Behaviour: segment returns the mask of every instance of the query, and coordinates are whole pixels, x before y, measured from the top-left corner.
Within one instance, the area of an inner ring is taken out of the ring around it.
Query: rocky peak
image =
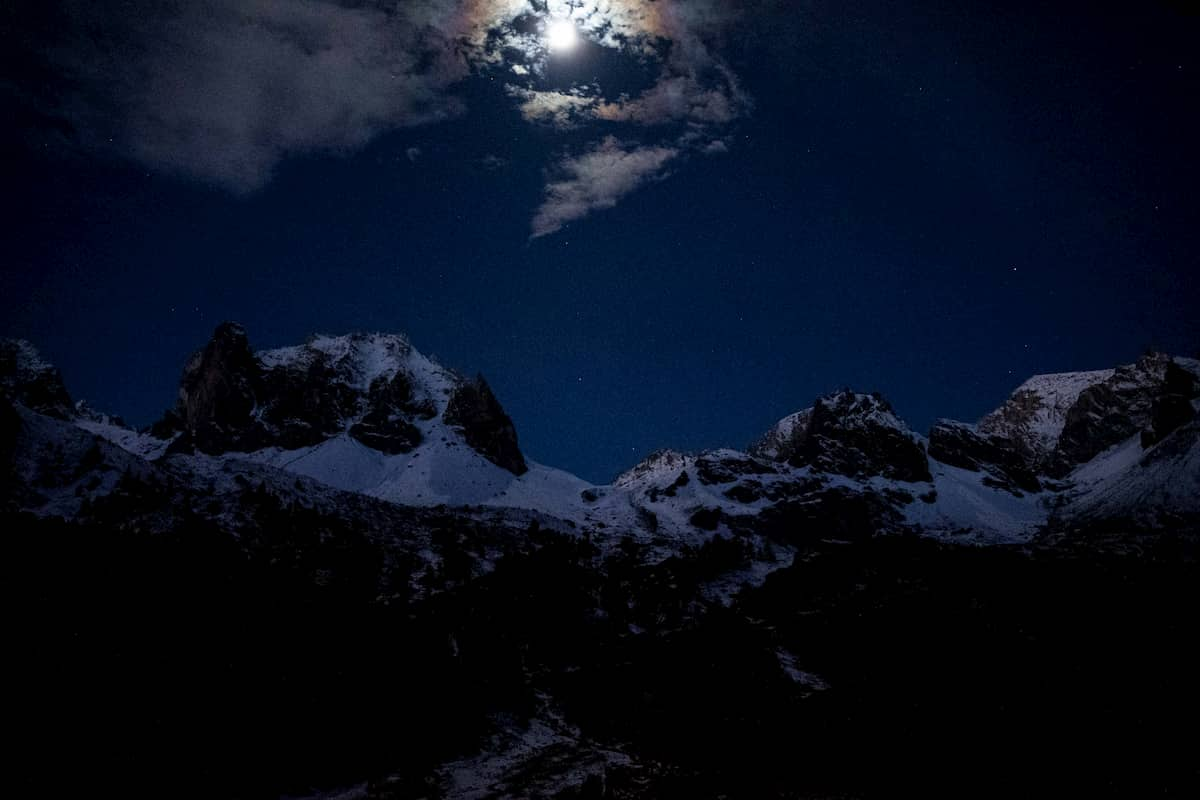
[[[1193,402],[1200,393],[1200,383],[1190,360],[1173,358],[1161,353],[1148,353],[1132,364],[1106,370],[1034,376],[1017,388],[1003,406],[981,419],[974,432],[994,441],[1003,441],[1022,457],[1030,470],[1059,478],[1112,447],[1140,433],[1144,447],[1153,444],[1196,416]]]
[[[1111,377],[1114,370],[1093,371],[1036,375],[1021,384],[1001,407],[979,421],[977,429],[980,434],[1008,439],[1030,466],[1039,467],[1048,461],[1053,454],[1066,421],[1067,414],[1084,390]]]
[[[245,329],[236,323],[225,322],[218,326],[207,345],[189,358],[184,368],[174,413],[195,446],[202,451],[212,453],[230,450],[249,450],[261,446],[261,437],[250,422],[257,403],[259,372]]]
[[[1109,377],[1084,389],[1068,411],[1053,457],[1047,464],[1049,474],[1064,475],[1072,469],[1136,434],[1143,433],[1143,443],[1152,444],[1195,416],[1192,401],[1200,392],[1195,376],[1175,362],[1170,356],[1160,353],[1148,353],[1133,364],[1116,368]]]
[[[465,382],[455,388],[448,402],[443,418],[447,424],[460,430],[469,445],[491,461],[516,475],[524,474],[528,469],[518,446],[515,427],[481,375],[472,382]]]
[[[313,336],[305,344],[261,352],[257,356],[266,384],[272,388],[262,407],[262,420],[298,446],[316,443],[344,431],[368,447],[390,454],[409,452],[421,443],[423,437],[416,423],[433,418],[454,384],[462,379],[416,352],[404,335],[356,333],[342,336]]]
[[[360,392],[370,392],[373,387],[390,384],[397,375],[404,375],[411,389],[424,393],[421,399],[435,406],[448,395],[448,389],[462,381],[461,377],[417,352],[404,335],[379,333],[353,333],[339,336],[319,335],[311,337],[304,345],[279,348],[258,353],[257,357],[265,369],[305,373],[317,369],[328,380],[348,386]]]
[[[810,407],[794,413],[780,420],[757,441],[748,448],[748,452],[753,456],[771,461],[786,462],[791,458],[802,443],[807,431],[813,409]]]
[[[70,419],[74,414],[74,407],[57,368],[43,359],[35,347],[27,341],[18,339],[0,339],[0,395],[29,409],[58,419]]]
[[[187,362],[181,381],[178,403],[154,429],[159,437],[182,432],[184,444],[210,454],[254,451],[271,447],[289,450],[315,445],[343,433],[377,451],[392,455],[411,451],[423,442],[422,426],[441,417],[484,457],[518,474],[527,470],[517,445],[515,428],[482,378],[472,382],[418,353],[403,335],[371,333],[311,337],[305,344],[253,353],[244,329],[235,323],[224,323],[215,330],[211,341]]]
[[[695,461],[694,457],[678,451],[669,449],[660,449],[649,454],[637,464],[617,477],[613,485],[619,488],[628,488],[647,481],[659,481],[666,478],[674,479],[680,471],[690,466]]]
[[[908,481],[927,481],[931,478],[924,448],[908,428],[896,415],[887,400],[877,393],[866,394],[843,390],[818,399],[811,408],[784,418],[750,450],[753,455],[797,466],[811,466],[821,471],[859,478],[878,476]]]

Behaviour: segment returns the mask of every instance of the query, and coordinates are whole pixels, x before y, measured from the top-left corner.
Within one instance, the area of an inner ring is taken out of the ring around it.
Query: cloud
[[[555,166],[552,179],[546,186],[544,199],[532,221],[532,239],[556,232],[569,222],[580,219],[596,210],[611,208],[623,197],[648,181],[663,177],[665,165],[681,153],[674,147],[631,145],[622,143],[610,135],[593,148],[579,155],[566,157]]]
[[[505,88],[509,95],[521,101],[519,107],[523,118],[528,122],[549,124],[561,128],[573,127],[581,122],[581,117],[589,116],[601,101],[598,97],[585,94],[583,90],[573,92],[539,91],[513,85],[509,85]]]
[[[598,119],[617,122],[631,122],[643,125],[660,125],[684,120],[721,125],[729,123],[743,114],[748,102],[734,83],[706,87],[694,75],[666,75],[637,99],[622,99],[616,102],[598,104],[593,112]]]
[[[431,6],[418,3],[401,12],[368,3],[345,4],[320,0],[209,0],[205,2],[132,0],[117,7],[93,0],[67,0],[63,5],[63,26],[39,52],[67,86],[48,111],[67,120],[84,146],[114,151],[152,168],[222,185],[236,192],[253,191],[268,181],[276,165],[288,155],[318,152],[344,153],[360,147],[384,131],[448,118],[463,112],[463,105],[446,89],[467,74],[467,66],[441,34],[425,26]]]
[[[129,160],[148,168],[248,194],[268,184],[281,162],[301,154],[350,154],[389,131],[451,119],[468,113],[458,88],[474,75],[503,75],[505,88],[527,122],[576,133],[595,125],[597,141],[548,171],[551,181],[534,221],[535,236],[544,235],[618,199],[655,176],[678,154],[727,137],[727,128],[750,110],[750,101],[713,48],[740,5],[714,0],[165,0],[48,0],[28,4],[34,25],[20,26],[20,36],[2,44],[39,79],[22,86],[0,76],[0,85],[54,131],[65,131],[71,145]],[[659,73],[651,87],[636,97],[606,97],[597,84],[560,89],[546,84],[548,50],[538,27],[548,17],[569,17],[590,45],[611,48]],[[644,128],[658,143],[622,144],[610,134],[632,138],[617,126]]]

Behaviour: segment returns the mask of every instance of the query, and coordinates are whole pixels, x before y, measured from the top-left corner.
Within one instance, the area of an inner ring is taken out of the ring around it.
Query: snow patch
[[[983,484],[985,473],[974,472],[944,464],[931,459],[930,464],[936,498],[934,504],[918,500],[907,505],[904,510],[906,521],[932,535],[983,544],[1028,542],[1048,518],[1045,492],[1016,497],[1010,492]]]

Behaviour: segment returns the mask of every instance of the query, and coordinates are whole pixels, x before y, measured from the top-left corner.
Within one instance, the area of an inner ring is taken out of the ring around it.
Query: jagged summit
[[[411,452],[431,433],[423,423],[438,419],[465,439],[468,445],[492,462],[518,475],[527,468],[517,445],[515,428],[482,378],[472,381],[418,353],[404,335],[376,333],[313,336],[303,345],[253,352],[243,326],[227,322],[218,326],[208,344],[189,359],[182,374],[177,404],[152,430],[159,438],[178,437],[178,448],[192,447],[204,453],[251,452],[272,448],[286,451],[310,447],[343,435],[388,456]]]
[[[1001,407],[982,418],[977,425],[982,434],[1000,436],[1012,442],[1031,463],[1042,463],[1052,455],[1066,422],[1067,413],[1074,405],[1083,391],[1111,377],[1115,370],[1105,370],[1049,374],[1033,376],[1017,387]]]
[[[688,465],[693,459],[686,454],[675,450],[667,449],[660,449],[649,454],[637,464],[624,472],[614,480],[614,485],[620,487],[631,486],[648,478],[660,478],[669,474],[676,473]]]
[[[73,403],[57,368],[43,359],[38,350],[30,342],[20,339],[0,339],[0,395],[46,415],[62,419],[69,418],[74,412]]]
[[[1145,432],[1147,442],[1159,440],[1195,415],[1190,402],[1200,393],[1195,362],[1159,353],[1148,353],[1134,363],[1106,370],[1034,376],[1017,388],[1003,406],[981,419],[977,426],[980,433],[1006,440],[1022,455],[1031,469],[1060,477],[1133,435]]]
[[[332,370],[333,379],[364,391],[379,379],[391,380],[399,371],[421,376],[422,388],[435,389],[438,396],[462,381],[462,376],[417,352],[406,335],[397,333],[357,332],[343,335],[318,334],[310,337],[304,344],[260,351],[256,355],[260,362],[269,369],[282,368],[307,370],[321,364]]]
[[[924,448],[882,395],[877,393],[866,394],[845,389],[817,399],[812,407],[783,418],[750,449],[751,455],[796,466],[811,466],[822,471],[858,478],[878,476],[906,481],[926,481],[930,479]]]
[[[750,454],[767,460],[784,462],[790,459],[796,451],[798,443],[802,441],[807,432],[813,409],[810,407],[793,413],[781,419],[758,440],[747,449]]]

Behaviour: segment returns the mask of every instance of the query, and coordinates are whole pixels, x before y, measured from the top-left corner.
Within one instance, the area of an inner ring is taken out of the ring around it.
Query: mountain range
[[[815,399],[812,405],[782,419],[744,451],[722,449],[693,453],[659,450],[606,485],[593,485],[569,473],[529,461],[520,450],[516,427],[482,376],[472,380],[420,354],[403,335],[314,336],[304,345],[254,352],[243,327],[227,322],[186,362],[175,403],[157,423],[140,432],[71,398],[58,373],[26,341],[0,343],[0,367],[9,416],[20,415],[26,435],[17,437],[16,458],[28,468],[9,486],[42,487],[14,505],[37,514],[71,513],[107,492],[105,480],[85,487],[109,467],[167,470],[201,479],[216,468],[257,470],[282,483],[288,474],[312,480],[328,488],[409,507],[474,507],[533,511],[580,531],[620,530],[670,552],[675,545],[699,545],[716,531],[746,531],[790,506],[820,503],[824,497],[857,498],[878,506],[878,526],[985,543],[1019,543],[1068,535],[1083,520],[1126,526],[1131,542],[1146,533],[1193,522],[1200,508],[1200,361],[1154,353],[1115,369],[1034,376],[1016,388],[1005,404],[973,424],[939,419],[925,436],[911,431],[882,395],[842,390]],[[106,443],[102,462],[63,485],[39,471],[37,451],[49,444],[28,433],[37,425],[54,427],[43,436]]]
[[[516,427],[483,377],[467,377],[423,355],[401,334],[318,335],[296,346],[255,352],[243,327],[227,322],[184,364],[177,396],[156,423],[141,431],[72,397],[58,371],[24,340],[0,340],[0,503],[31,567],[21,597],[41,597],[49,583],[73,597],[59,620],[76,620],[84,597],[106,596],[113,584],[95,565],[155,594],[171,615],[132,627],[120,655],[158,653],[155,637],[189,614],[237,621],[283,607],[294,638],[268,651],[226,628],[205,633],[214,650],[277,671],[279,654],[293,648],[332,670],[307,677],[322,703],[308,723],[276,708],[272,730],[291,755],[270,765],[240,761],[173,788],[175,794],[314,795],[338,785],[344,797],[604,797],[711,796],[814,796],[845,784],[846,774],[821,772],[799,792],[774,765],[745,772],[773,743],[751,754],[707,753],[711,740],[665,748],[659,739],[687,740],[687,713],[668,703],[675,722],[652,722],[625,705],[635,696],[672,697],[659,671],[731,646],[744,660],[711,662],[724,678],[775,687],[712,716],[739,731],[747,708],[758,709],[757,726],[773,721],[778,698],[833,725],[830,741],[857,742],[833,720],[871,693],[865,674],[820,650],[844,646],[797,621],[797,597],[818,597],[807,613],[842,622],[847,609],[909,607],[911,580],[965,602],[956,580],[969,573],[1007,598],[999,628],[1029,629],[1005,582],[1024,574],[1055,608],[1062,590],[1109,597],[1111,585],[1045,582],[1043,563],[1151,564],[1191,563],[1200,521],[1200,361],[1154,353],[1113,369],[1033,376],[978,422],[938,420],[925,435],[911,430],[882,395],[840,389],[781,419],[745,450],[657,451],[604,486],[533,461],[522,454]],[[350,689],[328,690],[337,648],[294,622],[322,608],[318,629],[345,648],[383,651],[350,669],[374,690],[395,685],[378,667],[399,660],[406,684],[456,697],[450,709],[411,699],[391,710],[425,722],[379,739],[352,735],[353,748],[292,733],[319,722],[325,732],[348,721],[330,708]],[[245,685],[278,688],[260,669],[250,679],[230,665],[239,682],[221,690],[252,704]],[[878,794],[890,784],[859,776],[851,794]],[[201,550],[185,559],[159,552],[165,540]],[[81,655],[68,645],[29,634],[48,653]],[[212,677],[210,653],[178,674]],[[816,588],[842,573],[858,576],[829,595]],[[418,640],[423,648],[418,668],[407,646]],[[162,762],[195,771],[195,758]],[[183,577],[164,588],[160,571]],[[705,760],[730,762],[710,775]],[[926,656],[947,657],[940,642]]]

